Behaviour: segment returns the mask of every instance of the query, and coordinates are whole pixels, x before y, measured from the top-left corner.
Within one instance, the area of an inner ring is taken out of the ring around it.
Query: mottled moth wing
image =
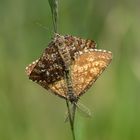
[[[68,35],[64,36],[57,34],[55,34],[55,36],[53,40],[45,50],[42,56],[36,61],[31,64],[26,68],[26,72],[30,79],[34,81],[46,89],[49,90],[57,95],[61,97],[66,98],[67,94],[67,86],[65,82],[65,75],[64,77],[65,69],[64,62],[59,53],[58,49],[58,45],[64,45],[64,48],[68,49],[69,53],[70,53],[71,59],[72,62],[70,66],[71,70],[71,74],[73,89],[76,97],[77,96],[78,97],[88,90],[98,77],[108,65],[110,62],[112,58],[112,56],[111,52],[99,50],[95,49],[96,45],[94,41],[82,39],[77,37],[75,37]]]
[[[71,67],[71,73],[73,84],[73,88],[76,95],[79,96],[86,92],[92,85],[102,73],[110,63],[112,59],[112,53],[108,51],[103,50],[99,50],[95,49],[93,50],[88,51],[90,52],[84,52],[74,61],[72,66]]]

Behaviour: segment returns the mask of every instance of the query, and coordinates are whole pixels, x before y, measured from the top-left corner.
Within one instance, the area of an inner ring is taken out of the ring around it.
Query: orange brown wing
[[[93,49],[95,50],[85,53],[81,54],[73,63],[73,65],[71,67],[71,72],[73,87],[74,91],[77,96],[79,96],[86,92],[92,85],[102,73],[106,68],[108,66],[112,59],[112,53],[108,51],[103,50],[99,50]]]

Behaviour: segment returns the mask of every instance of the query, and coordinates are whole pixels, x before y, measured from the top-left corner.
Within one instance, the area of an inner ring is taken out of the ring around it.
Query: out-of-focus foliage
[[[78,112],[76,115],[76,121],[75,128],[77,140],[140,140],[140,7],[140,1],[136,0],[117,0],[119,1],[107,0],[102,1],[96,0],[59,0],[59,12],[58,31],[62,34],[70,34],[95,40],[98,44],[98,48],[112,51],[114,56],[111,64],[94,85],[81,99],[81,102],[89,108],[94,115],[90,118],[84,118]],[[0,0],[0,140],[59,140],[72,140],[71,133],[68,123],[64,123],[64,113],[66,109],[65,101],[53,95],[34,83],[29,81],[24,71],[26,66],[27,65],[39,57],[50,40],[52,35],[53,27],[50,8],[47,0]],[[41,28],[45,25],[47,29]]]

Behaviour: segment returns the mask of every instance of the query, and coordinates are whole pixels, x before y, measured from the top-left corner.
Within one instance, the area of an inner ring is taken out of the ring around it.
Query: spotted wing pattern
[[[73,91],[74,89],[75,96],[79,97],[80,96],[88,90],[97,79],[102,73],[110,63],[112,59],[112,53],[104,50],[98,50],[97,49],[87,52],[82,52],[84,53],[78,56],[73,62],[71,66],[71,74],[73,86]],[[57,91],[59,88],[59,93],[60,91],[63,95],[65,90],[62,89],[66,89],[66,84],[64,84],[64,79],[62,80],[57,82],[53,84],[54,85],[50,88],[54,91]],[[62,83],[63,87],[61,85]]]
[[[72,69],[71,73],[73,84],[73,88],[76,95],[77,96],[79,96],[86,92],[92,85],[102,73],[106,68],[109,64],[111,62],[112,56],[111,52],[108,52],[104,50],[99,50],[93,49],[95,50],[85,53],[82,54],[74,61],[71,69]]]
[[[29,68],[27,67],[26,70],[31,72],[27,72],[27,75],[29,76],[29,80],[30,79],[37,82],[41,81],[45,81],[47,85],[57,81],[61,79],[64,75],[64,65],[62,59],[59,54],[56,47],[53,46],[53,43],[50,43],[48,48],[45,49],[42,56],[36,61],[29,65],[29,67]],[[32,70],[31,67],[32,68],[32,67],[34,68]],[[32,65],[34,65],[34,67],[33,66]],[[28,69],[31,68],[29,69],[31,70]]]
[[[46,89],[61,97],[66,98],[66,94],[67,88],[65,81],[65,75],[64,77],[65,68],[64,63],[60,55],[58,50],[58,46],[65,45],[66,49],[68,49],[69,52],[71,57],[72,64],[70,65],[73,88],[76,97],[77,96],[78,97],[84,93],[89,88],[108,65],[110,62],[112,58],[112,56],[111,52],[104,51],[95,49],[96,45],[94,41],[82,39],[77,37],[74,37],[69,35],[63,36],[55,33],[55,37],[45,50],[40,58],[31,64],[27,67],[26,68],[26,72],[30,79],[34,81]]]

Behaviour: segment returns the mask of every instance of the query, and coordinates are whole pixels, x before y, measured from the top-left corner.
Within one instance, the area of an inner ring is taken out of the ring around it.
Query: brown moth
[[[77,99],[84,93],[88,90],[97,79],[110,63],[112,59],[112,53],[109,51],[96,49],[96,44],[94,41],[77,37],[72,36],[70,35],[66,35],[64,36],[56,33],[53,39],[48,46],[44,51],[42,55],[39,59],[35,61],[27,67],[26,68],[26,72],[30,80],[34,81],[46,89],[51,91],[53,93],[63,98],[68,98],[67,91],[67,85],[65,79],[65,74],[66,66],[70,68],[71,81],[74,95],[75,99]],[[70,101],[72,101],[71,98]]]

